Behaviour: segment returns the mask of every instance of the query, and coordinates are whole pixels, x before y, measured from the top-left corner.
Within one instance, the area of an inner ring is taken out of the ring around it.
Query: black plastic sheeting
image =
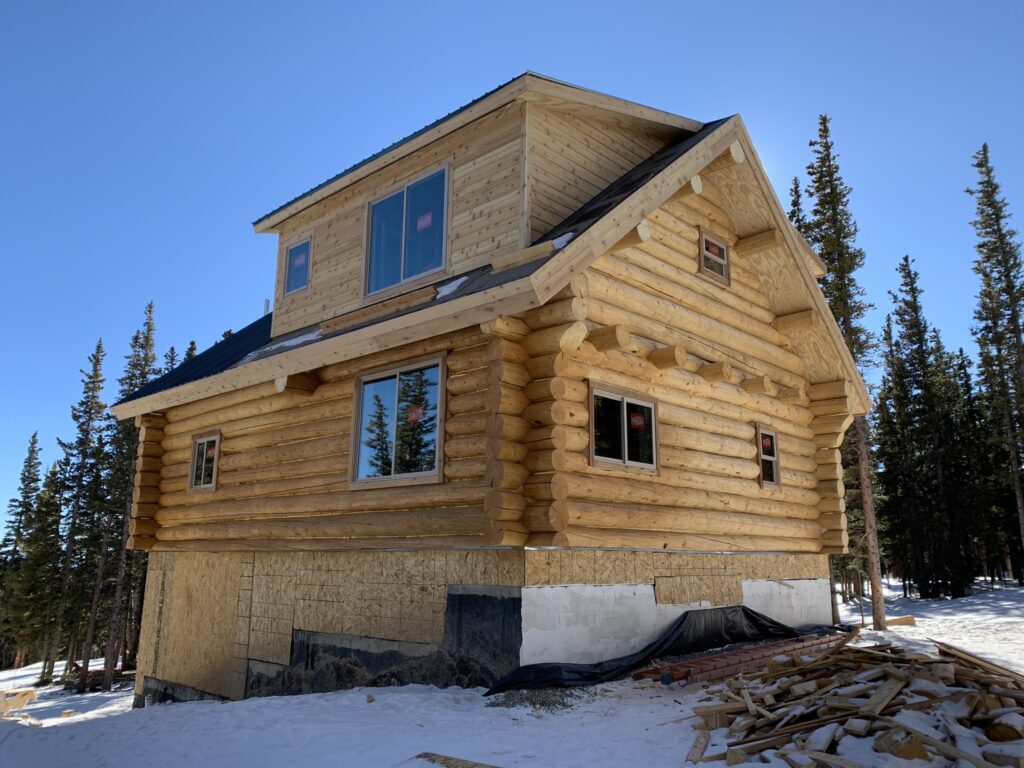
[[[491,695],[510,690],[549,687],[566,687],[590,685],[615,679],[657,657],[691,654],[732,644],[759,641],[772,641],[793,638],[799,636],[795,630],[745,606],[740,605],[688,611],[680,616],[658,639],[631,655],[592,664],[542,663],[519,667],[498,680],[484,695]]]

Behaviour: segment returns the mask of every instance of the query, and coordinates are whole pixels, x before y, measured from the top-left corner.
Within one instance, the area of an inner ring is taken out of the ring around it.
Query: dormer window
[[[701,229],[700,234],[700,273],[726,285],[730,285],[729,255],[730,257],[728,246]]]
[[[285,288],[285,293],[289,294],[298,291],[307,287],[309,280],[309,273],[311,249],[311,240],[308,238],[289,247],[287,253]]]
[[[368,246],[366,293],[373,294],[444,268],[447,171],[443,169],[412,183],[370,205],[369,248]]]

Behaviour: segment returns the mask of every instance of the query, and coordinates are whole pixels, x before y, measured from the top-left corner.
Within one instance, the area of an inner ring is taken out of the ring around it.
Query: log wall
[[[352,549],[387,547],[452,547],[481,545],[494,538],[484,505],[489,486],[485,479],[487,442],[492,421],[492,379],[491,355],[501,356],[500,342],[472,329],[319,369],[320,386],[312,393],[275,392],[272,385],[260,385],[173,408],[161,417],[160,443],[155,427],[145,426],[140,454],[160,454],[145,476],[150,485],[139,485],[133,525],[146,527],[146,538],[134,540],[132,545],[155,550]],[[349,483],[355,380],[362,372],[446,352],[448,394],[445,398],[443,482],[378,487]],[[221,431],[217,490],[188,491],[188,478],[193,434],[209,430]]]

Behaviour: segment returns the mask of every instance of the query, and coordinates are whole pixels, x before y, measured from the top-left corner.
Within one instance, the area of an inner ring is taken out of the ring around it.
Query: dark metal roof
[[[704,125],[699,132],[689,134],[676,143],[666,146],[632,168],[542,237],[537,242],[552,240],[573,232],[574,239],[679,158],[702,141],[730,118],[724,118]]]
[[[232,366],[251,352],[269,342],[273,313],[268,313],[259,319],[175,368],[147,384],[121,400],[117,405],[176,387],[203,378],[220,373]]]

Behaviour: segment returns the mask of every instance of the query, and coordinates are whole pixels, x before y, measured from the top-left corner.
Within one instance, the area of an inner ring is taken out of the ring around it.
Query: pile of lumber
[[[942,765],[1024,767],[1024,675],[992,663],[956,647],[935,642],[939,655],[914,652],[890,643],[863,646],[845,643],[814,655],[778,655],[763,668],[705,686],[708,695],[693,711],[703,721],[688,758],[689,764],[724,760],[729,764],[784,761],[795,768],[899,765],[915,759]]]

